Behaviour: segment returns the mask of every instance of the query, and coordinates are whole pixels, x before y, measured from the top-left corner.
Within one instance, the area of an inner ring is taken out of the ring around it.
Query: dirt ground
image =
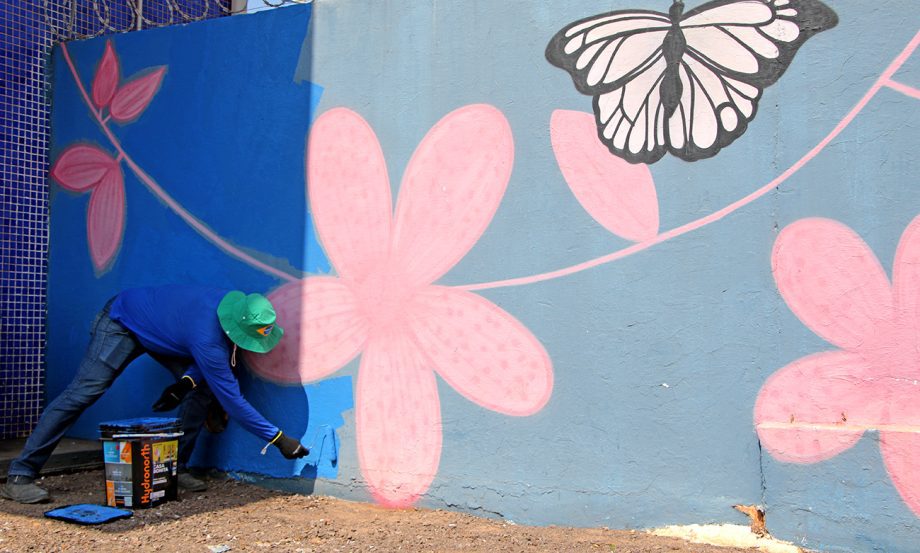
[[[53,503],[28,506],[0,499],[0,552],[124,552],[149,551],[202,553],[239,552],[356,552],[375,551],[440,552],[444,551],[489,552],[545,551],[639,553],[658,552],[729,553],[756,551],[752,550],[693,544],[679,539],[653,536],[644,532],[554,527],[528,527],[440,510],[415,509],[390,510],[371,505],[318,496],[291,495],[227,479],[210,479],[207,492],[182,494],[181,500],[164,504],[156,508],[136,511],[132,518],[94,527],[81,526],[45,518],[43,512],[57,506],[82,503],[102,504],[104,500],[101,471],[46,477],[41,484],[53,494]]]

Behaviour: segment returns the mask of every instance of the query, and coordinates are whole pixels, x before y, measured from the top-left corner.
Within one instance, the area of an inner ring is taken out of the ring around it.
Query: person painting
[[[184,471],[212,401],[216,399],[230,417],[251,433],[278,448],[286,459],[302,458],[310,452],[297,440],[286,435],[251,406],[241,394],[238,381],[234,374],[239,349],[265,354],[277,345],[283,334],[282,328],[276,325],[276,313],[269,300],[262,295],[185,285],[168,285],[124,290],[109,301],[92,323],[90,343],[73,380],[63,392],[47,406],[19,456],[10,465],[7,483],[0,490],[2,497],[23,503],[36,503],[50,500],[50,494],[33,482],[56,446],[82,413],[108,389],[123,369],[145,352],[173,373],[178,382],[167,387],[154,405],[154,411],[166,411],[179,407],[183,435],[179,440],[179,486],[198,492],[206,488],[205,483]]]

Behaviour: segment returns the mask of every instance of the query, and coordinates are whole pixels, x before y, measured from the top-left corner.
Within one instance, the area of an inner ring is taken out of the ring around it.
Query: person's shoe
[[[200,492],[205,491],[209,488],[206,482],[194,476],[188,472],[179,472],[177,477],[179,489],[180,488],[186,491],[195,492]]]
[[[50,500],[50,494],[45,490],[34,483],[34,479],[30,477],[19,475],[8,476],[7,483],[0,490],[0,496],[24,504],[33,504],[46,502]]]

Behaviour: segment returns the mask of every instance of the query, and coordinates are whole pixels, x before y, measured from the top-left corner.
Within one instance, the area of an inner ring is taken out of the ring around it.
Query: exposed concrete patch
[[[726,524],[720,525],[694,525],[668,526],[661,528],[649,530],[649,533],[660,536],[675,537],[682,538],[695,543],[724,546],[755,548],[765,553],[803,553],[807,551],[788,542],[781,541],[769,536],[759,537],[747,526]]]

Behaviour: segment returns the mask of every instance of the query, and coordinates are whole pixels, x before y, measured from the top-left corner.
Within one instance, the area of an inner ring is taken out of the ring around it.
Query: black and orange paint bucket
[[[106,422],[99,425],[105,465],[106,504],[113,507],[148,508],[177,498],[178,490],[177,476],[178,466],[178,438],[182,435],[177,418],[138,418]]]

